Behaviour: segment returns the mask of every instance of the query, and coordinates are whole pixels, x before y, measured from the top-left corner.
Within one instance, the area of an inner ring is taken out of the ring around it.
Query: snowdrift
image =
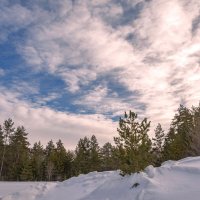
[[[200,157],[192,157],[177,161],[166,161],[161,167],[155,168],[151,166],[147,167],[144,172],[134,174],[130,176],[122,177],[119,175],[119,171],[105,172],[97,173],[99,172],[93,172],[86,175],[81,175],[70,179],[61,183],[28,183],[25,188],[26,183],[8,183],[0,182],[0,195],[2,200],[189,200],[200,200]],[[10,189],[11,194],[7,194]],[[21,190],[20,191],[20,184],[21,184]]]

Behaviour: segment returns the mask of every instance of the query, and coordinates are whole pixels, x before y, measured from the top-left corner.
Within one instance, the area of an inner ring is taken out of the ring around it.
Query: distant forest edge
[[[151,140],[148,135],[150,127],[150,121],[146,118],[138,121],[137,114],[133,112],[125,113],[123,117],[119,119],[118,137],[114,137],[115,146],[108,142],[101,147],[99,145],[95,134],[91,138],[85,137],[80,139],[74,151],[66,150],[61,140],[54,144],[52,140],[48,142],[45,148],[41,145],[40,141],[35,143],[31,149],[27,137],[28,134],[22,125],[14,129],[14,122],[10,119],[6,120],[0,127],[0,180],[5,181],[61,181],[70,177],[88,173],[92,171],[96,171],[121,170],[121,175],[125,175],[142,171],[147,165],[160,166],[165,160],[178,160],[190,156],[200,156],[200,106],[190,108],[180,105],[180,106],[171,122],[169,130],[165,133],[160,123],[155,130],[155,137]]]

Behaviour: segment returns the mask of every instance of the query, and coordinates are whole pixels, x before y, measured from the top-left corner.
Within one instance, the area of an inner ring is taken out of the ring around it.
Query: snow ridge
[[[3,200],[72,200],[170,200],[178,200],[176,199],[185,200],[199,200],[200,194],[200,157],[191,157],[176,161],[168,161],[163,163],[161,167],[155,168],[153,166],[149,166],[142,172],[133,174],[130,176],[120,177],[119,171],[103,172],[92,172],[86,175],[81,175],[77,177],[74,177],[61,183],[32,183],[21,191],[12,192],[12,194],[8,194],[1,198]],[[9,185],[9,183],[0,182],[0,197],[1,195],[1,186]]]

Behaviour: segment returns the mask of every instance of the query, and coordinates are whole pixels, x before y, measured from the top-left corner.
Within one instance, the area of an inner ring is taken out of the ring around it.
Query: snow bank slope
[[[154,168],[151,166],[147,167],[144,172],[125,177],[121,177],[117,171],[113,172],[103,172],[101,173],[93,172],[86,175],[80,175],[79,177],[75,177],[61,183],[47,183],[40,187],[33,187],[26,191],[22,191],[15,194],[4,197],[3,200],[15,200],[20,199],[33,200],[180,200],[200,200],[200,157],[195,157],[193,158],[188,158],[178,161],[168,161],[158,168]]]

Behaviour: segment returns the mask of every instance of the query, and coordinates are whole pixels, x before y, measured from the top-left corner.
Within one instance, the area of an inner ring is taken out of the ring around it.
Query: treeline
[[[0,127],[0,180],[9,181],[59,181],[64,180],[73,176],[79,175],[81,173],[86,173],[94,171],[114,170],[118,168],[117,162],[114,158],[115,147],[111,143],[107,143],[102,147],[100,147],[96,138],[94,135],[90,138],[86,137],[80,139],[75,150],[76,151],[72,151],[66,150],[61,140],[58,140],[55,145],[52,140],[47,143],[45,149],[40,142],[36,142],[31,149],[27,137],[28,134],[23,126],[15,128],[12,119],[7,119]]]
[[[118,129],[119,137],[114,138],[116,146],[120,159],[120,164],[119,169],[121,169],[122,175],[129,174],[133,172],[138,172],[142,170],[149,165],[160,166],[162,162],[169,160],[178,160],[186,157],[193,156],[200,156],[200,106],[189,109],[181,104],[180,106],[171,122],[169,130],[165,133],[162,128],[161,124],[158,124],[155,130],[155,137],[151,140],[148,135],[150,127],[150,121],[145,117],[140,123],[137,119],[137,114],[130,111],[128,115],[126,112],[124,118],[121,118],[119,122],[119,127]]]
[[[55,144],[51,139],[45,147],[38,141],[31,148],[27,138],[28,134],[23,126],[14,127],[14,122],[10,119],[6,120],[0,127],[0,180],[19,181],[46,181],[63,180],[83,173],[87,173],[93,171],[104,171],[120,169],[122,175],[138,172],[142,170],[149,165],[160,166],[163,161],[170,160],[178,160],[190,156],[200,156],[200,106],[189,109],[181,105],[172,120],[169,130],[165,133],[160,123],[155,130],[155,138],[149,139],[150,121],[146,118],[138,121],[137,114],[131,111],[119,119],[118,136],[114,138],[115,146],[108,142],[101,147],[99,145],[97,139],[94,135],[90,138],[86,137],[80,139],[74,151],[66,150],[61,140],[58,140]]]

